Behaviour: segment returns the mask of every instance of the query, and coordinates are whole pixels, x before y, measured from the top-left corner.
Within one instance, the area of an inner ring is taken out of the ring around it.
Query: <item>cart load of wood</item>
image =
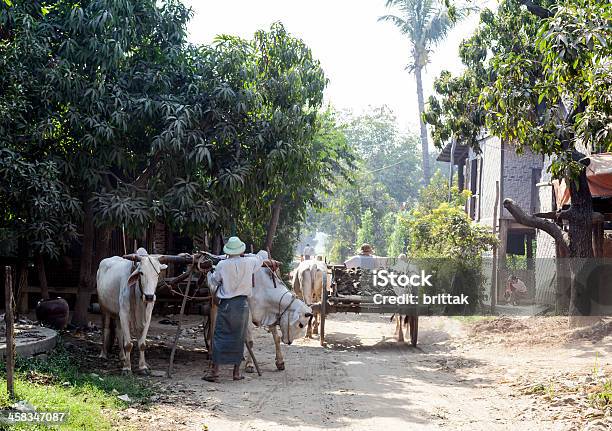
[[[337,294],[345,296],[351,296],[356,295],[370,297],[376,294],[381,294],[387,296],[394,296],[404,292],[396,292],[391,285],[383,286],[374,286],[374,282],[373,271],[360,268],[347,268],[343,266],[333,266],[333,279],[336,286],[336,290]]]

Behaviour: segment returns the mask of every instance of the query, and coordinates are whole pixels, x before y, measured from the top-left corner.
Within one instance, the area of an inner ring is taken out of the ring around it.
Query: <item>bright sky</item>
[[[356,112],[362,112],[370,106],[388,105],[396,113],[400,127],[418,132],[418,121],[415,78],[405,70],[409,53],[409,43],[390,22],[377,22],[378,17],[389,12],[385,8],[385,0],[219,0],[215,1],[197,0],[182,0],[194,9],[194,16],[189,26],[190,40],[195,43],[210,43],[217,34],[232,34],[247,38],[259,29],[267,29],[274,21],[281,21],[289,32],[305,41],[319,60],[330,82],[326,90],[326,100],[337,109],[350,109]],[[457,54],[459,43],[473,32],[478,21],[478,14],[474,14],[454,28],[446,40],[437,48],[424,78],[424,90],[427,97],[431,91],[433,80],[443,70],[458,71],[462,68]]]

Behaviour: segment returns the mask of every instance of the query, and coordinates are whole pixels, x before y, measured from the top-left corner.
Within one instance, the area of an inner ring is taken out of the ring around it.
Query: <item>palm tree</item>
[[[430,61],[431,49],[444,39],[457,20],[463,18],[467,13],[468,9],[453,10],[453,20],[449,15],[449,9],[444,6],[443,0],[387,0],[386,7],[396,9],[399,15],[385,15],[380,17],[378,21],[390,21],[404,34],[408,36],[411,46],[411,61],[407,67],[410,72],[414,72],[416,78],[421,142],[422,148],[422,166],[425,185],[429,183],[430,174],[428,142],[427,129],[422,117],[424,110],[424,98],[422,82],[422,70]]]

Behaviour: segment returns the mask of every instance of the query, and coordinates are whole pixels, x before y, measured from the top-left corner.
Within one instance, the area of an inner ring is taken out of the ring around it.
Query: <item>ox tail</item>
[[[115,343],[116,339],[116,319],[112,317],[110,315],[106,318],[110,319],[109,336],[110,334],[108,343],[107,350],[109,353],[111,351]]]
[[[110,353],[115,343],[116,333],[116,319],[109,313],[102,311],[102,327],[104,332],[108,327],[108,338],[106,338],[106,344],[104,347],[106,352]],[[103,343],[105,339],[103,336]]]

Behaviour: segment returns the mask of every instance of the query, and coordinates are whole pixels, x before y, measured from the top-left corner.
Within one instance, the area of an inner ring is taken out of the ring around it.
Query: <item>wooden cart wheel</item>
[[[418,316],[409,316],[409,321],[408,319],[410,336],[411,343],[413,347],[416,347],[417,343],[418,333]]]
[[[320,335],[320,345],[323,346],[325,345],[325,324],[326,312],[328,296],[328,291],[326,286],[323,286],[322,293],[322,297],[319,317],[320,323],[319,331]]]

